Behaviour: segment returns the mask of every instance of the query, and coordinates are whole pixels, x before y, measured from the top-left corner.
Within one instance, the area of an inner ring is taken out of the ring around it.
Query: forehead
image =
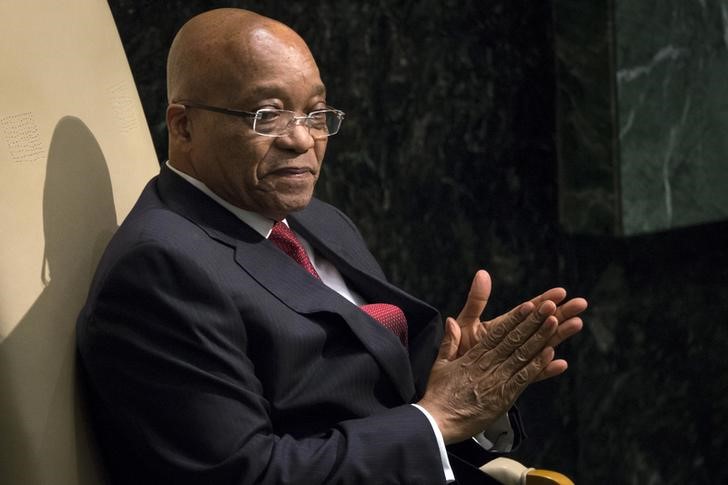
[[[239,45],[238,55],[233,69],[235,74],[237,94],[246,101],[271,98],[276,98],[293,102],[326,95],[317,65],[305,43],[292,31],[275,32],[268,29],[258,29],[251,32],[247,39]]]

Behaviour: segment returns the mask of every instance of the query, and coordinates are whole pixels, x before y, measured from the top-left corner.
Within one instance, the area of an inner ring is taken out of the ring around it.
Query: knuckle
[[[489,355],[478,360],[477,365],[477,366],[480,370],[481,371],[485,371],[491,368],[493,362]]]
[[[521,363],[525,363],[531,360],[531,356],[530,354],[525,347],[520,347],[515,350],[515,351],[513,355],[514,359],[518,362]]]
[[[558,327],[552,322],[546,322],[546,324],[541,326],[539,330],[535,335],[535,339],[539,342],[545,342],[553,336],[558,334]]]
[[[481,372],[482,376],[495,373],[502,365],[504,358],[500,354],[497,348],[493,350],[488,352],[478,361],[477,365]]]
[[[514,379],[513,379],[506,383],[503,387],[503,401],[510,403],[514,401],[520,395],[523,390],[524,386]]]
[[[517,345],[521,343],[523,339],[523,335],[521,331],[517,330],[512,330],[508,335],[506,339],[506,342],[511,345]]]
[[[536,370],[536,374],[541,372],[544,368],[545,369],[548,364],[550,360],[546,357],[542,355],[535,359],[534,362],[534,367]]]
[[[507,331],[506,327],[502,325],[490,325],[488,331],[488,338],[496,342],[497,342],[503,339]]]
[[[514,375],[513,381],[519,388],[523,388],[528,384],[529,380],[529,374],[527,369],[523,369]]]
[[[518,311],[514,311],[509,314],[509,316],[507,320],[510,327],[514,327],[518,325],[523,322],[523,321],[527,316],[527,314],[525,315]]]
[[[533,335],[531,340],[529,343],[533,346],[537,346],[542,347],[546,341],[550,339],[552,335],[552,333],[543,329],[541,329]]]
[[[496,347],[498,344],[500,340],[494,333],[490,332],[485,336],[485,338],[481,340],[483,346],[488,349],[492,349]]]
[[[509,381],[512,377],[514,370],[508,365],[505,363],[497,368],[493,373],[493,378],[496,382],[501,383],[505,383]]]

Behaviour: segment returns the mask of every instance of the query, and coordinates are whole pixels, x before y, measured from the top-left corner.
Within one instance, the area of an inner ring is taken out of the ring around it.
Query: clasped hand
[[[429,412],[436,421],[446,443],[461,441],[484,430],[496,419],[504,414],[530,383],[559,375],[567,369],[567,362],[561,359],[554,360],[556,346],[581,330],[583,323],[578,315],[586,309],[588,303],[582,297],[565,301],[566,291],[562,288],[553,288],[490,321],[481,322],[480,317],[486,307],[491,291],[491,281],[487,271],[476,272],[466,303],[456,319],[447,317],[445,334],[432,369],[425,394],[419,404]]]

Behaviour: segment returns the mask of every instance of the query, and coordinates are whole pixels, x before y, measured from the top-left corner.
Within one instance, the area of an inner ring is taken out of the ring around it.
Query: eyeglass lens
[[[341,116],[335,111],[329,110],[315,111],[304,117],[296,117],[294,112],[284,110],[259,110],[255,119],[253,130],[264,135],[282,135],[293,129],[297,123],[302,123],[308,127],[311,135],[315,138],[324,138],[337,133],[341,124]]]

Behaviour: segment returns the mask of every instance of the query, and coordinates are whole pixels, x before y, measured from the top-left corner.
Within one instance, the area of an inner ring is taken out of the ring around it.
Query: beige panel
[[[98,484],[100,471],[92,465],[92,452],[75,390],[74,343],[74,321],[84,299],[92,272],[107,240],[133,204],[145,182],[159,170],[138,96],[108,5],[102,0],[0,0],[0,213],[0,451],[0,484]]]

